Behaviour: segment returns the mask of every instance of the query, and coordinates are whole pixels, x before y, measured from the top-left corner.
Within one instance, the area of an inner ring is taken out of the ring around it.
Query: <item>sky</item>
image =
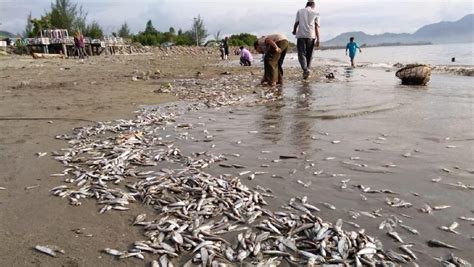
[[[200,14],[211,37],[221,30],[221,36],[244,32],[252,33],[258,36],[279,32],[290,36],[297,10],[305,6],[307,0],[152,0],[73,0],[81,5],[88,13],[88,21],[97,20],[107,34],[116,31],[125,20],[133,32],[143,31],[147,20],[151,19],[155,27],[160,31],[167,31],[171,26],[177,29],[187,30],[191,28],[193,18]],[[356,31],[363,31],[370,34],[378,34],[386,32],[401,33],[405,32],[412,33],[424,25],[441,21],[452,21],[457,20],[470,13],[474,13],[474,1],[469,0],[329,0],[316,0],[316,7],[321,17],[321,37],[323,41],[334,37],[343,32]],[[20,33],[24,30],[27,16],[31,12],[34,17],[38,17],[50,8],[51,0],[0,0],[0,30],[6,30],[15,33]]]

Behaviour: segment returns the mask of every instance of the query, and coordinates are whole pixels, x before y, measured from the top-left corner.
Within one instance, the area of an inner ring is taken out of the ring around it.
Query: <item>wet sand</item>
[[[209,151],[213,153],[228,155],[228,164],[245,165],[246,169],[213,168],[214,174],[225,173],[236,175],[243,171],[267,172],[246,183],[252,186],[260,185],[271,188],[277,198],[271,201],[273,207],[277,208],[286,203],[290,198],[307,196],[309,201],[322,209],[318,216],[334,223],[338,218],[357,223],[369,233],[381,239],[386,248],[397,251],[400,244],[387,236],[387,230],[378,230],[379,223],[393,215],[420,232],[417,236],[399,227],[395,229],[407,243],[413,243],[421,266],[434,266],[438,263],[432,257],[443,258],[451,252],[472,262],[474,258],[471,254],[474,231],[472,222],[460,220],[459,217],[474,217],[474,140],[473,95],[468,87],[447,91],[447,86],[455,82],[464,82],[449,76],[434,77],[433,82],[440,84],[428,88],[404,87],[389,79],[393,74],[379,71],[355,70],[353,76],[375,77],[359,82],[357,77],[351,77],[347,82],[355,84],[310,84],[295,82],[284,89],[284,100],[262,106],[232,108],[190,115],[184,122],[205,123],[189,134],[199,140],[204,140],[204,128],[213,136],[212,143],[189,141],[181,145],[190,148],[190,152]],[[431,239],[441,240],[460,248],[456,251],[427,247],[427,241]],[[394,208],[385,203],[387,198],[398,198],[413,204],[408,208]],[[356,219],[352,218],[350,211],[365,211],[370,212],[378,210],[382,216],[374,219],[362,215]],[[432,206],[450,205],[447,209],[435,211],[430,215],[418,211],[426,203]],[[439,230],[440,226],[448,226],[455,221],[459,223],[459,235]],[[363,185],[374,190],[387,189],[396,193],[364,193],[357,185]],[[279,155],[297,155],[298,159],[280,160]],[[322,202],[333,204],[337,209],[333,210],[326,208]],[[460,183],[470,188],[463,188],[450,185]],[[342,188],[342,181],[348,179],[347,188]],[[307,187],[301,185],[298,181],[311,184]],[[230,156],[235,153],[242,155],[237,158]],[[346,223],[346,229],[356,229]],[[438,178],[443,178],[438,182],[431,181]],[[242,179],[248,180],[246,174]]]
[[[426,246],[427,239],[438,239],[462,248],[455,254],[473,262],[469,249],[472,245],[473,225],[456,219],[461,216],[473,217],[474,198],[472,189],[459,189],[443,184],[449,182],[473,185],[473,134],[472,92],[465,86],[455,93],[446,90],[450,85],[469,82],[456,80],[438,87],[416,88],[398,86],[391,73],[363,71],[349,72],[339,68],[336,82],[302,83],[292,78],[283,88],[283,99],[266,105],[255,105],[206,109],[182,115],[179,121],[193,123],[188,140],[175,139],[185,154],[203,151],[228,154],[228,162],[245,165],[247,170],[269,172],[250,181],[245,176],[241,177],[249,186],[261,185],[271,188],[278,198],[268,201],[275,210],[291,197],[307,195],[310,202],[321,208],[320,217],[333,222],[339,218],[358,223],[370,234],[381,239],[388,248],[397,247],[378,226],[385,216],[395,214],[407,224],[419,230],[420,235],[414,236],[400,228],[396,229],[407,242],[413,242],[418,255],[422,265],[433,265],[432,256],[443,257],[449,252],[445,249],[433,249]],[[138,229],[130,226],[131,218],[150,209],[136,204],[130,212],[111,212],[100,216],[94,201],[84,201],[81,207],[72,207],[64,200],[49,196],[48,189],[61,184],[61,180],[48,175],[62,171],[61,165],[48,157],[37,158],[34,154],[40,151],[50,152],[67,146],[65,142],[53,139],[55,135],[66,133],[72,128],[89,124],[75,119],[98,121],[132,117],[137,106],[174,100],[168,96],[152,92],[175,78],[194,78],[197,71],[203,72],[205,78],[219,78],[222,67],[201,67],[203,62],[184,61],[174,64],[144,56],[132,59],[129,67],[107,64],[107,75],[97,68],[87,69],[73,62],[79,70],[68,76],[62,75],[63,62],[46,63],[47,79],[14,89],[26,77],[40,74],[32,67],[2,69],[0,76],[10,80],[2,84],[1,117],[18,118],[37,117],[45,120],[1,120],[1,165],[0,186],[5,187],[0,193],[2,251],[8,256],[0,258],[0,265],[35,266],[133,266],[144,264],[136,259],[117,261],[99,251],[106,247],[126,248],[135,241],[143,239]],[[143,67],[146,61],[149,70],[160,68],[165,77],[155,80],[131,82],[134,69]],[[66,256],[55,259],[34,252],[30,249],[37,244],[55,244],[67,250]],[[397,195],[365,194],[367,201],[361,200],[358,183],[376,189],[388,189],[401,193]],[[371,211],[381,208],[384,217],[374,219],[363,216],[353,220],[347,211]],[[413,204],[413,208],[391,208],[384,202],[386,197],[398,197]],[[428,215],[417,211],[425,202],[431,205],[451,205],[451,208]],[[444,232],[436,228],[458,221],[461,235]],[[214,167],[208,171],[214,174],[230,173],[236,175],[243,170]],[[433,78],[433,85],[454,79],[448,75]],[[298,159],[271,161],[288,154],[298,155]],[[328,202],[338,207],[334,211],[325,208],[320,202]],[[250,86],[237,89],[250,93],[258,88]],[[341,180],[350,179],[347,189],[341,189]],[[196,142],[211,134],[213,142]],[[241,74],[242,68],[230,68],[233,74]],[[296,181],[312,182],[306,189]],[[431,182],[436,177],[443,177],[440,183]],[[40,187],[27,190],[23,189],[33,184]],[[85,228],[80,235],[71,230]],[[241,157],[231,157],[231,153],[239,153]],[[249,81],[259,79],[249,74]],[[409,215],[412,219],[401,217],[401,213]],[[420,197],[412,196],[411,191],[419,193]],[[259,69],[246,70],[259,73]],[[363,168],[354,164],[367,164]],[[99,84],[89,84],[96,79]],[[445,173],[444,168],[454,171]]]

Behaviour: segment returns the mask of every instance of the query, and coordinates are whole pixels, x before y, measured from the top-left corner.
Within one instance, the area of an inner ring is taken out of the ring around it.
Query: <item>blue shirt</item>
[[[360,47],[358,46],[356,42],[349,42],[346,47],[346,51],[349,50],[349,53],[350,57],[354,57],[356,55],[357,49],[360,49]]]

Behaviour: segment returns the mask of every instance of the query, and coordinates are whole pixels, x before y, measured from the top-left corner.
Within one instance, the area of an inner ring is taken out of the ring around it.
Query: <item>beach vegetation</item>
[[[131,34],[129,27],[127,23],[128,22],[124,22],[121,26],[117,34],[119,37],[126,38],[130,38]]]

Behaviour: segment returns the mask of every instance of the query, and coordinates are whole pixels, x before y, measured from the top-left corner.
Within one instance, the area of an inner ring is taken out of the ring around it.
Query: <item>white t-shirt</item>
[[[319,15],[315,10],[310,7],[307,7],[303,9],[300,9],[297,13],[295,22],[298,22],[299,24],[296,34],[296,38],[309,38],[314,39],[316,38],[315,29],[315,25],[320,26]]]

